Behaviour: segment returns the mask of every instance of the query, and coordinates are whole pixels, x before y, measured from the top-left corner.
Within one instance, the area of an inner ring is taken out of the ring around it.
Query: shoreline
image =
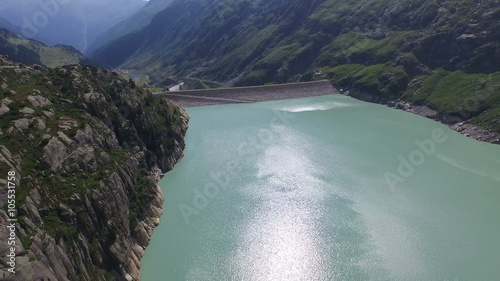
[[[145,254],[154,233],[154,229],[160,224],[163,213],[163,204],[165,199],[159,183],[166,173],[172,170],[177,163],[184,157],[184,152],[185,146],[184,142],[180,143],[176,141],[177,145],[175,151],[170,156],[169,171],[162,171],[157,165],[149,172],[149,176],[153,181],[154,185],[150,191],[152,195],[149,207],[146,212],[145,218],[139,222],[140,227],[135,229],[137,236],[142,239],[135,239],[128,262],[135,265],[137,269],[135,276],[130,275],[130,271],[125,274],[125,278],[128,280],[142,280],[140,273],[141,261]],[[190,116],[181,108],[182,122],[178,128],[181,132],[183,140],[189,126],[189,120]]]
[[[401,100],[397,100],[391,101],[381,104],[383,104],[391,108],[402,110],[411,113],[436,121],[465,136],[476,140],[488,143],[495,144],[500,144],[500,133],[484,128],[478,126],[473,124],[466,120],[461,120],[457,122],[446,122],[446,119],[441,113],[426,106],[415,105],[410,102]]]
[[[473,124],[465,120],[451,120],[441,113],[426,106],[415,105],[410,102],[401,100],[392,100],[388,101],[376,100],[373,95],[365,94],[355,91],[341,92],[333,86],[329,80],[316,81],[282,84],[227,88],[222,88],[195,90],[186,90],[171,92],[162,92],[153,94],[166,98],[181,107],[190,107],[257,102],[311,97],[335,94],[340,94],[352,97],[356,99],[372,103],[381,104],[388,107],[401,110],[431,119],[447,126],[451,129],[460,133],[467,137],[480,141],[495,144],[500,144],[500,132],[496,132]]]

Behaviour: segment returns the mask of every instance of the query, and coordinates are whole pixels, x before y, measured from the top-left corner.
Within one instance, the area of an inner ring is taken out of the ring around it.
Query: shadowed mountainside
[[[102,64],[127,69],[149,75],[152,81],[160,85],[170,76],[196,78],[243,86],[326,79],[355,96],[375,102],[385,102],[401,99],[439,111],[441,120],[451,123],[466,120],[500,132],[500,2],[492,0],[480,1],[387,0],[383,1],[359,0],[270,1],[242,0],[228,1],[188,0],[175,2],[155,16],[149,25],[119,38],[97,52],[93,59]]]
[[[164,9],[174,0],[151,0],[138,11],[132,15],[126,18],[102,33],[98,35],[92,44],[86,49],[85,54],[91,57],[95,51],[108,44],[112,41],[133,31],[138,30],[148,25],[151,21],[155,14]]]
[[[72,47],[69,46],[59,45],[53,47],[49,47],[42,43],[31,39],[22,39],[16,34],[6,29],[0,28],[0,54],[8,56],[12,60],[26,64],[37,64],[49,67],[55,67],[70,64],[89,63],[88,59],[84,57],[81,53]]]
[[[53,46],[59,44],[69,45],[83,52],[96,38],[101,33],[115,24],[139,10],[146,2],[142,0],[80,0],[76,1],[62,0],[14,1],[4,0],[0,2],[0,16],[8,20],[17,28],[12,30],[23,36],[23,38],[31,38],[43,42],[49,46]]]

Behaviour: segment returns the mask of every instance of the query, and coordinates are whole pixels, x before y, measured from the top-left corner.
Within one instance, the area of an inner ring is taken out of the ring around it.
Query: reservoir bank
[[[311,97],[333,94],[338,94],[351,95],[350,91],[340,91],[333,86],[330,81],[326,80],[316,81],[259,86],[239,87],[207,89],[158,92],[154,94],[168,99],[182,107],[190,107],[227,104],[248,103],[277,100]],[[468,137],[478,140],[490,143],[500,144],[500,133],[495,131],[479,127],[467,121],[460,122],[456,120],[452,122],[449,121],[450,118],[424,105],[416,105],[400,100],[381,102],[387,106],[429,118],[438,122],[445,124],[454,130]],[[371,102],[372,96],[354,91],[352,96],[358,99]]]

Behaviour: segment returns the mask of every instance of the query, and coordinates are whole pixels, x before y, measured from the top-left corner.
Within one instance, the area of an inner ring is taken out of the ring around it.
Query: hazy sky
[[[27,38],[34,38],[49,45],[60,44],[72,45],[81,51],[85,50],[99,34],[111,27],[140,9],[148,1],[140,0],[29,0],[0,0],[0,17],[5,18],[18,28],[14,31]]]

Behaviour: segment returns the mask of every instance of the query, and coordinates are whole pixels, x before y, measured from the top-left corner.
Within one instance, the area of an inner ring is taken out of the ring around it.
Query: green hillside
[[[155,16],[149,26],[118,39],[99,51],[94,58],[99,63],[113,67],[124,68],[147,75],[161,87],[163,80],[170,76],[197,78],[237,85],[254,85],[314,80],[328,78],[337,86],[351,91],[369,93],[371,101],[384,102],[401,98],[436,109],[445,115],[465,120],[472,118],[473,122],[500,130],[499,116],[500,100],[498,77],[500,69],[500,5],[498,1],[434,1],[430,0],[404,1],[339,0],[291,1],[278,0],[264,1],[239,0],[228,1],[189,0],[175,2]]]
[[[42,43],[37,41],[28,39],[28,40],[19,38],[17,35],[5,29],[0,28],[0,54],[8,56],[10,59],[27,64],[37,64],[53,68],[58,66],[83,63],[88,61],[81,53],[72,47],[69,46],[59,45],[53,47],[49,47]]]

